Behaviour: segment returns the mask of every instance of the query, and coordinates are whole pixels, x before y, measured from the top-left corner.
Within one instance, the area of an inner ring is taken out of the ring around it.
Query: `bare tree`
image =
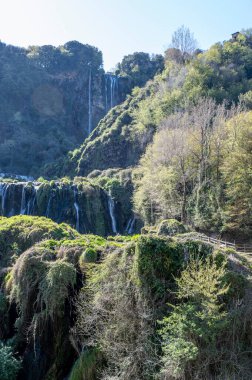
[[[181,51],[182,55],[184,58],[189,55],[193,54],[193,53],[196,49],[198,46],[197,40],[195,39],[193,33],[190,31],[191,30],[183,25],[175,31],[172,36],[172,42],[170,47],[175,49],[179,49]]]

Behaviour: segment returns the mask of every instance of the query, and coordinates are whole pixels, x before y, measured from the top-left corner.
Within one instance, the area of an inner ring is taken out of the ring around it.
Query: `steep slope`
[[[113,167],[124,167],[136,165],[147,146],[152,139],[155,132],[165,118],[176,111],[182,111],[194,104],[202,97],[211,97],[219,103],[225,100],[228,107],[233,102],[237,102],[241,94],[246,94],[243,98],[247,105],[251,105],[252,73],[252,57],[251,38],[241,35],[238,40],[231,40],[213,45],[209,50],[203,53],[199,53],[190,59],[183,62],[177,60],[168,50],[166,56],[166,68],[161,75],[157,76],[142,89],[135,89],[132,95],[123,103],[110,111],[80,148],[70,154],[70,158],[64,169],[69,172],[76,172],[80,175],[86,175],[94,169],[102,170]]]
[[[36,182],[0,181],[0,215],[6,217],[11,217],[15,215],[42,216],[49,218],[58,223],[67,222],[78,231],[82,233],[93,233],[104,236],[120,233],[128,233],[127,228],[129,221],[133,218],[132,207],[129,200],[132,194],[132,189],[127,189],[127,183],[131,181],[126,179],[121,183],[117,180],[111,180],[107,177],[103,177],[100,181],[93,177],[89,179],[76,177],[74,181],[64,180],[57,182],[52,181]],[[133,227],[129,230],[133,233]]]
[[[21,364],[18,378],[29,380],[64,379],[83,380],[105,379],[116,376],[123,380],[133,379],[144,380],[149,377],[185,379],[207,379],[242,378],[246,380],[251,379],[251,266],[233,250],[217,249],[212,245],[201,241],[196,233],[185,233],[186,227],[171,220],[172,230],[161,226],[150,234],[131,237],[118,236],[106,239],[92,235],[80,235],[65,225],[60,226],[43,218],[18,216],[10,218],[7,226],[0,220],[0,240],[5,241],[6,236],[11,236],[11,246],[0,247],[0,254],[5,259],[0,261],[0,337],[4,344],[0,346],[0,358],[7,346],[10,351],[7,371],[11,371],[12,350]]]
[[[0,60],[1,64],[0,75],[0,97],[1,101],[0,128],[1,137],[0,146],[0,171],[24,174],[36,174],[39,167],[44,163],[56,159],[73,147],[88,134],[88,128],[93,128],[105,113],[103,84],[104,72],[102,68],[102,54],[96,48],[73,41],[68,43],[61,47],[55,48],[51,46],[33,47],[26,50],[0,43]],[[92,115],[91,124],[88,116],[91,111]]]
[[[99,121],[110,109],[124,100],[127,95],[135,85],[142,85],[159,71],[163,69],[163,56],[152,57],[144,53],[133,53],[131,60],[131,65],[117,70],[117,74],[104,72],[103,68],[102,53],[95,47],[88,45],[84,45],[76,41],[72,41],[56,48],[50,45],[42,46],[32,46],[27,49],[20,48],[0,43],[0,99],[1,103],[0,116],[0,172],[8,172],[36,176],[41,167],[58,159],[77,146],[83,141],[97,125]],[[143,55],[141,67],[136,66]],[[143,74],[148,65],[148,70]]]

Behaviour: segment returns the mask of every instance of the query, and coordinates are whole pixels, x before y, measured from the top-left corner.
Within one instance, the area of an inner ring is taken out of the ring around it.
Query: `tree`
[[[252,226],[252,190],[251,192],[252,184],[252,112],[241,113],[230,120],[227,124],[227,132],[228,136],[226,140],[224,156],[224,160],[222,168],[225,184],[227,200],[226,206],[227,226],[230,230],[239,230],[245,233],[251,234]]]
[[[221,302],[223,295],[227,294],[229,287],[224,279],[227,272],[225,260],[220,266],[210,256],[205,260],[191,260],[185,270],[181,273],[181,277],[176,279],[177,285],[177,301],[183,301],[175,306],[170,314],[161,321],[162,329],[159,331],[162,339],[163,359],[162,357],[163,365],[161,371],[164,379],[176,378],[177,379],[184,379],[185,373],[198,374],[193,378],[201,379],[209,378],[204,371],[209,372],[210,363],[216,363],[220,354],[219,349],[220,336],[224,327],[228,325],[229,320]]]
[[[198,44],[196,39],[194,37],[193,33],[191,33],[190,29],[183,25],[175,31],[172,36],[171,48],[179,49],[181,52],[183,56],[185,59],[188,55],[192,55],[193,53],[196,49]]]
[[[154,223],[159,218],[169,218],[174,217],[181,218],[182,222],[186,221],[186,209],[188,189],[187,188],[187,183],[191,174],[191,170],[187,163],[191,148],[188,144],[188,140],[192,129],[188,125],[188,117],[179,112],[165,119],[160,129],[154,138],[153,144],[148,147],[146,153],[141,159],[139,168],[135,172],[140,175],[136,181],[137,188],[134,197],[134,201],[136,209],[148,223]]]
[[[122,76],[126,77],[131,81],[132,87],[139,86],[143,86],[148,80],[153,78],[156,74],[161,72],[164,68],[164,58],[160,55],[154,55],[150,56],[148,53],[140,52],[135,52],[135,53],[128,55],[123,58],[122,62],[117,65],[117,69],[116,74]]]
[[[192,222],[200,228],[205,228],[209,226],[209,220],[214,225],[213,218],[220,224],[220,200],[221,192],[218,188],[222,185],[220,173],[220,167],[222,163],[223,141],[225,137],[224,123],[228,114],[225,108],[225,104],[217,105],[213,99],[199,99],[197,106],[190,106],[183,112],[178,112],[166,118],[154,137],[153,142],[147,149],[136,172],[138,174],[135,181],[136,189],[134,196],[134,202],[136,209],[147,223],[154,223],[160,218],[178,218],[185,222]]]

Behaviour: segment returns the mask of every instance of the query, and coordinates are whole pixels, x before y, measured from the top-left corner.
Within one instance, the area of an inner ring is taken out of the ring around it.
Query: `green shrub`
[[[173,282],[173,276],[178,274],[178,271],[182,268],[183,262],[183,249],[181,245],[165,238],[149,236],[141,236],[136,243],[136,251],[134,267],[134,274],[136,282],[147,291],[150,290],[155,297],[163,297],[165,293],[168,284]]]
[[[98,255],[97,250],[93,248],[87,248],[81,256],[80,259],[80,263],[95,263],[97,261]]]
[[[248,282],[248,281],[242,274],[229,271],[225,274],[224,279],[224,281],[229,284],[229,288],[227,293],[225,297],[226,302],[230,301],[235,300],[235,301],[240,300],[244,297],[245,293],[245,289]]]
[[[168,220],[163,220],[158,227],[158,235],[163,235],[172,236],[177,234],[181,234],[186,232],[186,229],[184,225],[180,222],[175,219],[166,219]]]
[[[4,345],[1,341],[0,344],[0,380],[15,380],[16,378],[21,365],[20,361],[16,359],[13,355],[11,347]]]
[[[1,252],[0,261],[0,265],[4,267],[9,266],[12,260],[12,256],[15,258],[36,243],[46,239],[60,240],[65,239],[72,239],[80,237],[79,233],[66,224],[58,224],[47,218],[23,215],[21,215],[8,218],[0,218],[0,246]]]
[[[197,359],[196,368],[201,366],[206,369],[208,366],[208,361],[215,360],[218,355],[218,336],[225,328],[228,323],[227,314],[222,308],[221,299],[227,293],[229,288],[224,280],[226,272],[225,265],[219,266],[209,257],[207,260],[194,260],[190,261],[187,267],[176,281],[178,287],[177,298],[183,303],[174,306],[170,315],[161,321],[163,328],[159,331],[163,341],[163,363],[162,372],[169,376],[181,378],[185,375],[186,370],[192,372],[188,368],[191,361]],[[201,372],[201,377],[194,376],[196,378],[206,378]]]

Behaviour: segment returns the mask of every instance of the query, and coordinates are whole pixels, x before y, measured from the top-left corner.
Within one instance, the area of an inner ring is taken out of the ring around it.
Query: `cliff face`
[[[6,172],[36,176],[46,164],[53,163],[66,155],[68,151],[77,147],[92,131],[109,110],[123,101],[135,86],[141,86],[157,72],[163,69],[163,56],[152,57],[144,53],[136,53],[130,57],[130,65],[120,65],[116,73],[105,73],[103,66],[102,53],[95,47],[88,45],[84,45],[76,41],[72,41],[56,48],[50,45],[42,46],[32,46],[27,49],[20,48],[0,43],[0,100],[1,104],[0,113],[0,172]]]
[[[116,182],[111,190],[106,190],[102,187],[83,178],[72,182],[23,182],[0,182],[0,215],[6,217],[11,217],[17,215],[23,215],[44,216],[53,220],[59,223],[65,222],[69,224],[81,233],[93,233],[104,236],[120,233],[132,233],[135,229],[135,221],[132,212],[132,207],[129,201],[130,190],[126,193],[127,185],[123,186]]]
[[[156,127],[150,116],[145,125],[140,125],[139,119],[143,113],[143,104],[151,100],[150,93],[157,93],[158,87],[155,81],[147,84],[144,88],[137,90],[133,96],[129,96],[124,102],[111,110],[100,122],[88,139],[86,139],[72,159],[71,164],[75,171],[79,175],[87,175],[95,169],[101,170],[105,170],[109,168],[125,168],[135,166],[144,152],[147,146],[152,140]]]
[[[7,172],[36,175],[38,170],[44,165],[57,159],[76,146],[95,128],[98,122],[110,108],[122,101],[125,94],[123,88],[125,82],[114,75],[105,73],[102,67],[102,53],[94,47],[73,41],[57,48],[52,46],[32,47],[25,49],[18,48],[0,43],[0,98],[1,102],[0,119],[0,172]]]

